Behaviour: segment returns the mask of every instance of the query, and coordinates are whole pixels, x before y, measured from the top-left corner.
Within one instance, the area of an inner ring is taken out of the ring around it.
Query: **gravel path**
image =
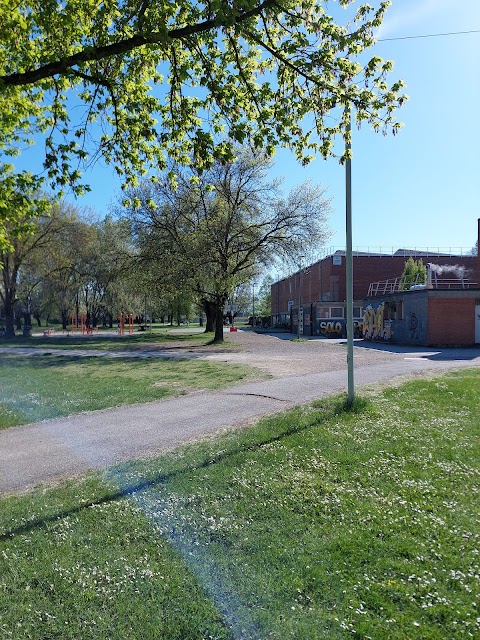
[[[314,339],[292,340],[292,334],[259,334],[249,331],[238,331],[240,332],[226,334],[226,340],[238,347],[239,351],[234,350],[208,355],[207,359],[246,364],[257,367],[275,377],[280,377],[296,375],[303,375],[343,369],[347,367],[347,357],[346,340]],[[356,365],[361,366],[391,361],[396,354],[376,348],[371,349],[357,348],[355,354]],[[364,341],[356,341],[357,346]]]

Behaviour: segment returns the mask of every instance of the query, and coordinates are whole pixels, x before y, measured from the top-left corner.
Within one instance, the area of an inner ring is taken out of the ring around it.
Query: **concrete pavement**
[[[89,470],[105,467],[127,459],[149,456],[224,429],[245,425],[263,416],[345,390],[347,382],[346,368],[342,367],[334,370],[283,377],[242,385],[216,392],[202,392],[160,401],[74,415],[8,429],[0,432],[0,494],[24,490],[38,483],[50,482]],[[389,381],[403,376],[420,375],[430,371],[438,372],[461,367],[480,367],[480,349],[462,349],[416,352],[411,349],[395,349],[390,360],[355,367],[355,388]]]

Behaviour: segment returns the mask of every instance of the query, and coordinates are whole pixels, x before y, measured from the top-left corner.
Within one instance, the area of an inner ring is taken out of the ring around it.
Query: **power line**
[[[480,30],[471,30],[469,31],[463,31],[443,33],[427,34],[420,35],[414,36],[407,36],[401,37],[385,38],[377,39],[377,42],[388,41],[400,40],[413,39],[426,38],[459,35],[475,33],[480,33]]]

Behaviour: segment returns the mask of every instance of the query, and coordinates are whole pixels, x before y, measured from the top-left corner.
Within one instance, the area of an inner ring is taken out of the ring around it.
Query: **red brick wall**
[[[429,298],[428,315],[428,325],[427,344],[434,345],[440,345],[444,344],[455,345],[473,345],[475,341],[475,298],[470,298],[436,297]]]
[[[345,256],[341,257],[342,261],[341,265],[334,265],[331,255],[310,266],[302,275],[301,300],[305,304],[321,301],[344,302],[346,298]],[[367,296],[369,285],[374,282],[400,277],[403,271],[407,256],[376,255],[354,256],[353,261],[354,301],[362,302]],[[288,307],[288,300],[293,300],[296,306],[298,302],[298,273],[291,276],[272,285],[272,314],[285,313]],[[431,262],[442,265],[449,264],[456,264],[465,265],[467,269],[475,271],[478,264],[478,258],[471,256],[456,256],[446,257],[433,256],[422,257],[424,264]],[[338,296],[333,297],[333,278],[338,278]]]

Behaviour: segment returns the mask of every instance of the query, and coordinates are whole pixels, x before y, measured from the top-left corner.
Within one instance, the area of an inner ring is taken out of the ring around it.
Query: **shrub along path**
[[[246,362],[263,368],[276,377],[264,381],[245,384],[214,392],[205,392],[144,404],[84,413],[0,431],[0,493],[8,493],[25,489],[37,483],[54,481],[62,477],[110,465],[122,460],[147,456],[224,429],[246,424],[260,417],[346,390],[346,349],[338,342],[315,340],[300,342],[287,341],[268,335],[239,332],[229,337],[240,349],[218,353],[203,352],[202,357],[232,362]],[[366,348],[360,341],[355,349],[355,381],[357,386],[380,384],[401,377],[462,367],[480,367],[480,349],[418,350],[408,348],[373,346]]]

